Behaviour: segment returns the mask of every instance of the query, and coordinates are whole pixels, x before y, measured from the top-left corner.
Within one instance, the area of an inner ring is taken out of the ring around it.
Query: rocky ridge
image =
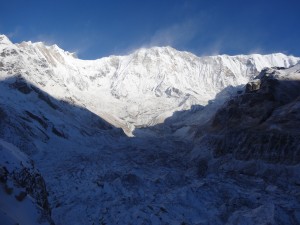
[[[210,129],[215,133],[220,135],[221,139],[216,138],[214,155],[217,157],[227,154],[232,154],[235,158],[244,160],[257,159],[261,159],[273,163],[284,163],[290,165],[300,163],[300,147],[299,137],[300,133],[299,128],[300,122],[299,118],[300,108],[299,99],[300,80],[299,65],[289,69],[278,68],[268,69],[264,69],[259,75],[256,80],[247,84],[243,93],[232,98],[221,108],[217,112],[212,120]]]

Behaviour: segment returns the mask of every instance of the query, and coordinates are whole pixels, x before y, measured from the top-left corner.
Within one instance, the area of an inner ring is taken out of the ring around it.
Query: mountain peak
[[[12,44],[12,43],[7,36],[6,36],[2,34],[0,34],[0,44],[3,44],[8,45]]]
[[[168,54],[176,52],[180,52],[180,51],[170,46],[153,46],[151,47],[143,47],[136,49],[138,50],[133,51],[133,54],[161,54],[165,53]]]

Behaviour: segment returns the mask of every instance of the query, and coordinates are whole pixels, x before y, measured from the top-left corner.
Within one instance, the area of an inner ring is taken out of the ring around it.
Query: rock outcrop
[[[215,115],[211,122],[210,130],[213,135],[214,156],[219,157],[228,154],[232,154],[234,158],[243,160],[258,159],[273,163],[292,164],[296,164],[300,162],[300,115],[300,74],[296,66],[294,69],[284,70],[276,68],[274,69],[264,69],[260,74],[255,81],[251,82],[246,85],[244,93],[237,95],[227,102]]]
[[[51,209],[48,200],[48,194],[45,182],[42,176],[35,167],[32,161],[28,159],[26,155],[13,145],[0,139],[0,185],[1,189],[0,193],[1,197],[1,201],[0,218],[4,220],[4,224],[7,224],[6,221],[19,224],[54,224],[54,223],[51,217]],[[14,210],[11,206],[17,206]]]

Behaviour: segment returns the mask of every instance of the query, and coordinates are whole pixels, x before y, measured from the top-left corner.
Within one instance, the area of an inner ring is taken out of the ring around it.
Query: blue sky
[[[190,51],[199,55],[266,53],[280,52],[300,56],[300,0],[255,0],[249,1],[235,0],[93,0],[6,0],[0,2],[0,33],[7,35],[14,42],[20,42],[25,40],[42,41],[51,44],[55,43],[64,49],[78,54],[79,58],[88,59],[93,59],[114,54],[126,54],[140,47],[163,46],[168,45],[180,50]]]

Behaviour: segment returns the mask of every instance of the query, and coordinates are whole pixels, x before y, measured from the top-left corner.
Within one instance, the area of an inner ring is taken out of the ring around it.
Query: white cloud
[[[208,45],[209,46],[205,46],[205,48],[202,46],[203,49],[199,49],[198,52],[200,52],[200,56],[211,56],[220,55],[221,53],[222,45],[223,47],[224,43],[223,39],[219,38],[220,39],[216,40]]]
[[[59,44],[53,35],[44,34],[40,34],[36,36],[33,40],[33,41],[38,42],[42,42],[47,45],[52,45],[56,44],[59,45]]]
[[[196,25],[195,21],[191,19],[182,23],[174,24],[171,26],[161,29],[157,30],[151,38],[148,44],[150,46],[164,46],[168,45],[172,46],[183,45],[192,40],[195,36],[199,30],[199,26]]]
[[[138,49],[143,48],[148,48],[156,46],[171,46],[177,48],[186,44],[194,38],[195,38],[200,29],[199,21],[197,24],[196,19],[190,19],[183,22],[179,23],[163,28],[156,30],[153,35],[149,37],[145,37],[143,43],[137,44],[132,45],[122,50],[118,49],[114,49],[117,54],[126,55],[132,53]]]
[[[251,49],[249,52],[248,50],[248,54],[265,54],[265,50],[264,52],[263,48],[259,47],[255,47],[257,48]]]

